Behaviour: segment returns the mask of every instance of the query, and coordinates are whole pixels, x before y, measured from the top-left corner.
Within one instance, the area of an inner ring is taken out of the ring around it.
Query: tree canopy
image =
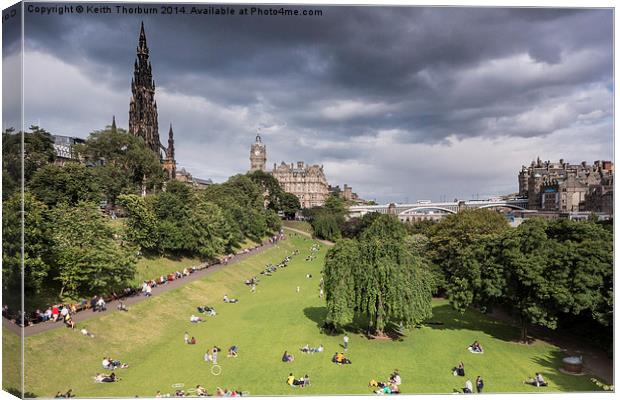
[[[428,272],[423,269],[418,258],[405,245],[405,228],[394,216],[381,215],[362,233],[359,239],[349,239],[340,241],[327,253],[324,274],[328,314],[326,322],[330,324],[341,325],[351,322],[356,315],[364,316],[368,319],[369,327],[376,335],[383,335],[386,328],[391,324],[410,326],[417,324],[431,316],[431,300],[432,278]]]

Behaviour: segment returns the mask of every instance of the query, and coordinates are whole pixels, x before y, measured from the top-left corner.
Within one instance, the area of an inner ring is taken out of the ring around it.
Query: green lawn
[[[313,262],[304,261],[313,240],[298,236],[283,242],[278,246],[214,273],[205,278],[133,306],[128,313],[114,313],[87,321],[85,326],[97,336],[93,340],[63,327],[26,338],[26,390],[40,396],[50,396],[70,388],[80,397],[153,396],[157,390],[167,393],[173,392],[172,384],[184,384],[185,389],[201,384],[212,393],[217,386],[246,391],[253,395],[332,394],[369,394],[368,380],[385,379],[394,368],[400,369],[403,382],[401,390],[406,393],[449,393],[463,385],[465,379],[451,375],[450,369],[460,361],[464,362],[467,375],[472,381],[480,374],[485,380],[485,392],[518,392],[591,391],[599,389],[585,377],[566,376],[558,372],[562,356],[558,348],[542,342],[527,346],[516,343],[518,330],[473,311],[462,316],[452,311],[445,301],[435,301],[433,321],[444,323],[412,330],[400,341],[371,341],[352,331],[348,355],[354,364],[345,366],[332,365],[330,358],[340,347],[342,337],[321,335],[318,327],[325,315],[324,303],[318,296],[319,276],[326,248],[322,246],[320,256]],[[302,251],[288,267],[262,279],[255,295],[241,281],[261,271],[266,263],[279,261],[296,247]],[[130,368],[117,371],[123,381],[110,384],[93,383],[92,377],[101,370],[101,357],[108,356],[130,363]],[[213,376],[203,358],[205,348],[217,345],[225,350],[234,343],[239,347],[239,358],[233,359],[220,355],[221,375]],[[216,306],[219,315],[197,325],[189,323],[189,317],[201,303]],[[299,376],[308,373],[313,384],[306,388],[291,388],[283,382],[290,371]],[[549,387],[536,389],[521,382],[539,370],[550,383]],[[301,354],[298,349],[307,343],[312,346],[325,345],[326,353],[310,355]],[[470,354],[465,347],[477,339],[485,346],[485,355]],[[182,343],[185,330],[196,337],[199,344],[191,346]],[[285,349],[297,357],[292,364],[281,363],[280,358]],[[238,304],[223,304],[221,298],[225,293],[240,300]],[[307,273],[312,273],[313,279],[304,278]]]
[[[282,221],[283,227],[287,227],[292,228],[303,231],[312,235],[313,234],[313,230],[311,225],[307,222],[303,221],[293,221],[286,220]]]
[[[16,334],[3,327],[2,330],[2,388],[6,391],[18,395],[21,384],[21,375],[20,371],[21,367],[21,354],[20,337]]]

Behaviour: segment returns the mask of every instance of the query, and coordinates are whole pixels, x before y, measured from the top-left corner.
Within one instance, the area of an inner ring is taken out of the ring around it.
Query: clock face
[[[257,156],[260,155],[260,151],[259,150],[255,150],[254,154]]]

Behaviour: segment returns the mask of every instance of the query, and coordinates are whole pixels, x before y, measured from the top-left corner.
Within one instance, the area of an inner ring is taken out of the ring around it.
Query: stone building
[[[258,170],[270,173],[277,179],[280,185],[285,192],[295,194],[298,198],[302,208],[309,208],[317,206],[322,206],[329,195],[329,186],[326,179],[322,165],[307,165],[302,161],[297,162],[297,165],[282,162],[279,166],[275,163],[272,171],[266,171],[267,152],[266,146],[263,142],[259,132],[255,138],[255,142],[251,145],[250,154],[250,173]]]
[[[284,191],[296,195],[300,202],[302,208],[309,208],[317,206],[322,206],[329,195],[328,185],[322,165],[306,165],[303,161],[299,161],[295,166],[292,162],[290,165],[283,162],[278,166],[274,163],[274,167],[272,173],[277,180]]]
[[[170,127],[168,143],[168,149],[161,144],[158,129],[158,117],[157,104],[155,98],[155,83],[152,76],[152,68],[149,58],[149,50],[147,45],[144,25],[142,22],[140,31],[137,49],[137,57],[134,63],[134,75],[132,79],[131,86],[132,95],[130,99],[129,118],[129,133],[142,138],[150,149],[158,155],[169,178],[174,180],[176,173],[176,162],[174,158],[174,140],[173,136],[172,125]],[[162,150],[165,156],[162,158]]]
[[[595,211],[613,214],[613,163],[609,161],[595,161],[593,165],[588,165],[585,161],[579,164],[570,164],[561,159],[557,164],[549,161],[542,162],[539,158],[527,167],[523,166],[518,176],[519,188],[519,196],[528,198],[528,209],[533,210],[566,212]]]

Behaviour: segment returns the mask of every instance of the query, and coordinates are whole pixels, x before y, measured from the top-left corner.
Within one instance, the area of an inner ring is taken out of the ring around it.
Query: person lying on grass
[[[324,348],[322,344],[318,347],[316,348],[312,348],[307,344],[301,348],[300,349],[301,352],[304,353],[316,353],[323,352],[324,350]]]
[[[548,384],[544,379],[542,375],[538,372],[536,372],[535,376],[532,380],[532,378],[527,378],[529,379],[523,382],[526,384],[530,384],[534,386],[539,387],[543,386],[544,387],[548,385]]]
[[[227,357],[237,357],[238,355],[237,351],[238,349],[236,345],[232,345],[228,350],[228,354]]]
[[[237,303],[238,301],[237,299],[231,298],[227,298],[229,297],[225,294],[223,298],[223,301],[226,303]]]
[[[113,372],[109,375],[107,375],[100,373],[95,376],[95,381],[101,383],[105,383],[116,382],[120,380],[120,378],[116,376],[114,372]]]
[[[192,314],[190,318],[190,322],[193,323],[199,323],[205,321],[200,317],[196,316]]]
[[[483,349],[479,342],[477,341],[476,341],[469,346],[468,345],[468,350],[473,353],[483,353]]]
[[[345,357],[343,353],[336,352],[332,358],[332,362],[340,365],[347,364],[351,364],[351,361]]]
[[[197,385],[196,388],[196,395],[201,396],[208,396],[208,393],[206,389],[200,385]]]
[[[285,350],[285,351],[282,357],[282,361],[285,362],[290,362],[294,361],[294,357]]]
[[[394,371],[390,376],[389,382],[398,386],[401,385],[402,381],[400,374],[398,370],[394,370]]]

